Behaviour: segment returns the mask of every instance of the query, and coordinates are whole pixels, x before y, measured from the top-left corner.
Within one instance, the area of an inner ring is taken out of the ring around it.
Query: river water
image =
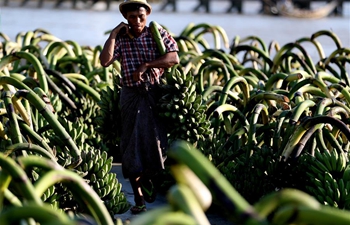
[[[246,1],[243,6],[243,13],[239,14],[235,12],[229,13],[225,13],[229,5],[228,1],[213,0],[211,5],[212,11],[209,15],[203,11],[192,13],[193,8],[197,5],[197,1],[191,0],[180,0],[178,3],[178,8],[177,12],[172,12],[170,8],[160,13],[161,3],[152,3],[153,9],[152,14],[148,17],[148,21],[154,20],[168,28],[174,35],[178,35],[191,21],[195,24],[204,23],[221,26],[225,30],[230,41],[236,36],[243,38],[252,35],[260,37],[267,45],[273,41],[277,41],[281,46],[289,42],[293,42],[302,37],[309,37],[314,33],[320,30],[330,30],[337,34],[344,47],[350,47],[350,2],[344,4],[344,11],[342,16],[330,16],[326,18],[318,19],[304,19],[280,17],[259,14],[260,4],[258,1]],[[69,1],[64,2],[60,8],[53,8],[53,2],[45,2],[43,8],[36,8],[37,1],[32,0],[24,7],[19,6],[20,0],[11,0],[9,6],[4,7],[1,1],[0,16],[0,31],[13,38],[20,32],[24,32],[31,31],[37,28],[44,28],[62,40],[72,40],[76,41],[81,45],[88,45],[92,46],[103,45],[107,36],[103,33],[112,28],[124,19],[120,14],[118,8],[119,2],[113,2],[109,11],[105,11],[105,2],[98,2],[94,7],[88,8],[80,1],[78,5],[78,9],[73,10]],[[324,49],[327,56],[336,49],[330,38],[323,36],[318,39]],[[311,46],[305,46],[310,56],[317,60],[317,52],[315,48]],[[311,4],[314,9],[325,3],[320,2]],[[209,43],[211,37],[208,36]]]

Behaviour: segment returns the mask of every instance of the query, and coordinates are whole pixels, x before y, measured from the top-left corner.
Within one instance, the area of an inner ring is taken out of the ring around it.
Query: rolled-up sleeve
[[[170,33],[163,28],[160,28],[160,33],[162,37],[163,41],[164,44],[167,52],[171,52],[178,51],[178,47],[177,43],[174,38],[170,35]]]

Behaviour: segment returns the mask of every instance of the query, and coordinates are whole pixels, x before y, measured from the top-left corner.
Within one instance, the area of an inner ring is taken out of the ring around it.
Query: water
[[[153,20],[167,27],[174,35],[178,35],[191,21],[195,24],[204,23],[221,26],[225,30],[230,41],[236,36],[243,38],[252,35],[260,37],[267,45],[273,41],[277,41],[281,46],[289,42],[293,42],[302,37],[309,37],[314,33],[320,30],[330,30],[336,33],[345,47],[350,47],[350,2],[344,3],[344,11],[342,16],[332,16],[320,19],[303,19],[280,17],[258,14],[261,4],[257,1],[249,1],[244,3],[243,8],[243,14],[231,13],[224,13],[229,5],[228,1],[217,1],[212,3],[212,13],[207,14],[202,11],[195,13],[192,12],[198,1],[188,0],[181,0],[178,4],[178,12],[175,13],[168,9],[164,12],[160,12],[161,3],[151,3],[153,7],[153,11],[147,21]],[[12,1],[8,7],[1,6],[0,11],[0,31],[6,34],[13,39],[20,32],[24,32],[31,31],[37,28],[44,28],[62,40],[72,40],[76,41],[81,45],[87,45],[92,46],[103,45],[107,37],[104,32],[113,28],[121,21],[126,21],[120,14],[118,8],[120,2],[113,2],[110,10],[105,12],[105,2],[98,2],[93,8],[87,9],[81,1],[77,10],[71,10],[71,4],[68,0],[58,9],[53,8],[53,2],[45,2],[43,8],[36,8],[37,2],[33,0],[25,7],[19,7],[20,1]],[[318,40],[322,45],[327,56],[335,50],[335,46],[329,37],[320,37]],[[311,45],[304,45],[308,52],[315,60],[318,60],[317,50]],[[312,4],[313,7],[317,7],[325,3],[320,2]],[[207,36],[209,42],[212,38]]]

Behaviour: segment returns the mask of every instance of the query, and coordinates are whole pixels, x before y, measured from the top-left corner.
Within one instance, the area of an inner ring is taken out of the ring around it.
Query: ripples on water
[[[153,13],[149,16],[148,21],[154,20],[168,28],[174,35],[178,35],[188,24],[192,22],[196,24],[203,23],[207,23],[223,27],[231,41],[236,35],[242,38],[252,35],[260,37],[267,45],[272,41],[276,41],[281,45],[295,41],[302,37],[310,37],[314,32],[325,29],[334,31],[338,35],[344,46],[350,47],[350,3],[344,3],[344,11],[342,16],[332,16],[317,20],[280,17],[258,14],[260,7],[260,3],[256,1],[249,1],[243,4],[243,14],[231,13],[225,13],[229,3],[225,1],[218,1],[211,4],[213,13],[207,14],[203,12],[193,13],[192,10],[196,5],[198,1],[186,0],[181,0],[178,4],[178,12],[174,13],[169,9],[164,12],[159,11],[161,3],[153,3]],[[44,28],[63,40],[73,40],[82,45],[89,45],[91,46],[102,45],[107,37],[104,32],[111,29],[124,19],[120,14],[118,8],[118,1],[112,4],[111,10],[105,11],[105,6],[103,2],[98,3],[91,9],[83,8],[83,4],[79,4],[80,9],[76,10],[71,9],[71,3],[67,1],[58,9],[53,9],[53,2],[44,2],[44,8],[36,8],[37,1],[32,1],[25,7],[19,7],[19,1],[11,1],[10,6],[0,8],[1,23],[0,30],[14,39],[19,32],[24,32],[40,28]],[[321,37],[319,40],[327,56],[335,49],[335,45],[328,37]],[[310,55],[316,60],[318,58],[316,49],[310,45],[305,47]],[[325,3],[313,3],[314,8]],[[207,36],[209,43],[213,40],[210,35]]]

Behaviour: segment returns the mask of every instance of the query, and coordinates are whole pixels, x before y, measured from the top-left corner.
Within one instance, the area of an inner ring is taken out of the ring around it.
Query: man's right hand
[[[129,25],[126,23],[122,22],[112,30],[110,35],[111,35],[112,38],[115,38],[118,34],[120,35],[124,35],[129,33]]]

